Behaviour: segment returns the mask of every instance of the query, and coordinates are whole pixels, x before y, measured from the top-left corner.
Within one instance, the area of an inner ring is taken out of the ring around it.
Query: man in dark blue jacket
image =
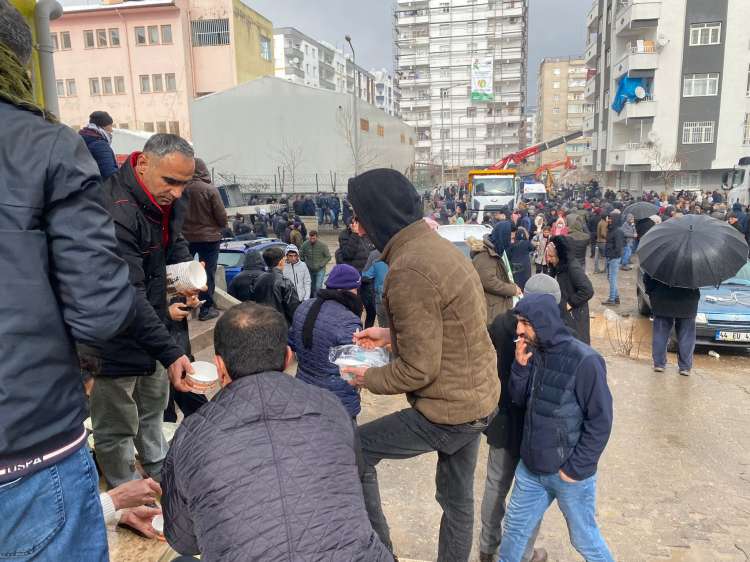
[[[505,522],[500,551],[500,562],[517,562],[521,560],[530,537],[553,499],[557,499],[559,507],[566,519],[572,544],[585,559],[613,562],[613,558],[596,524],[595,515],[595,493],[598,461],[609,439],[613,419],[612,399],[606,380],[606,366],[602,357],[589,346],[576,339],[566,328],[554,298],[549,295],[528,295],[516,306],[517,324],[517,338],[510,387],[513,402],[526,408],[520,462],[516,470],[514,487]]]
[[[102,179],[106,179],[116,173],[118,169],[114,152],[110,145],[112,141],[113,119],[106,111],[94,111],[89,118],[89,123],[79,131],[79,134],[85,142],[88,149],[98,166]]]

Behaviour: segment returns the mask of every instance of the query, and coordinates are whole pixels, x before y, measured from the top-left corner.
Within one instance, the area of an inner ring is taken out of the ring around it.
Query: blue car
[[[750,347],[750,261],[735,274],[735,276],[725,281],[718,287],[702,287],[696,320],[696,345],[723,347]],[[638,274],[637,294],[640,313],[648,316],[651,312],[649,299],[643,288],[642,275]],[[677,349],[673,334],[669,344],[670,351]]]
[[[246,255],[252,252],[257,252],[261,253],[268,248],[276,246],[285,249],[287,244],[276,238],[261,238],[256,240],[246,241],[229,241],[221,243],[218,260],[218,264],[224,267],[227,287],[235,276],[241,272],[244,264]]]

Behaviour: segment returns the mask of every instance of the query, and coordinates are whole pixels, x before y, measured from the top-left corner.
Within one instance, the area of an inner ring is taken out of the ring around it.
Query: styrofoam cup
[[[155,531],[160,535],[164,535],[164,518],[162,514],[154,516],[152,520],[151,524]]]
[[[199,290],[206,286],[207,282],[207,275],[204,267],[195,260],[167,266],[167,274],[168,284],[173,287],[178,292],[187,292]]]
[[[201,388],[207,388],[212,386],[219,381],[218,372],[216,366],[212,363],[204,361],[196,361],[191,364],[195,372],[186,374],[190,380]]]

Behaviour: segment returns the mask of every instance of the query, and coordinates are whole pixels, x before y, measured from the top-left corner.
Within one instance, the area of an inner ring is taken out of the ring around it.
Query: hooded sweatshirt
[[[246,254],[242,272],[237,275],[230,283],[227,290],[230,295],[243,302],[255,300],[254,295],[255,284],[258,278],[266,272],[266,267],[260,251],[253,251]]]
[[[517,316],[527,319],[534,329],[538,346],[529,348],[533,355],[525,367],[514,361],[512,368],[510,387],[513,403],[526,407],[521,456],[528,469],[537,474],[553,474],[562,469],[566,475],[576,480],[583,480],[595,474],[601,456],[610,436],[613,419],[613,404],[606,378],[606,365],[603,358],[591,347],[575,339],[563,323],[555,299],[550,294],[527,295],[514,309]]]

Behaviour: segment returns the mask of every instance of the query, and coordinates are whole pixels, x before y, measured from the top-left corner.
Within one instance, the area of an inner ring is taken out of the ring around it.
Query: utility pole
[[[352,140],[354,156],[354,174],[355,176],[359,174],[359,159],[358,120],[357,100],[358,94],[357,89],[357,78],[356,57],[354,48],[352,44],[351,36],[347,35],[344,38],[351,48],[354,79],[352,97]]]

